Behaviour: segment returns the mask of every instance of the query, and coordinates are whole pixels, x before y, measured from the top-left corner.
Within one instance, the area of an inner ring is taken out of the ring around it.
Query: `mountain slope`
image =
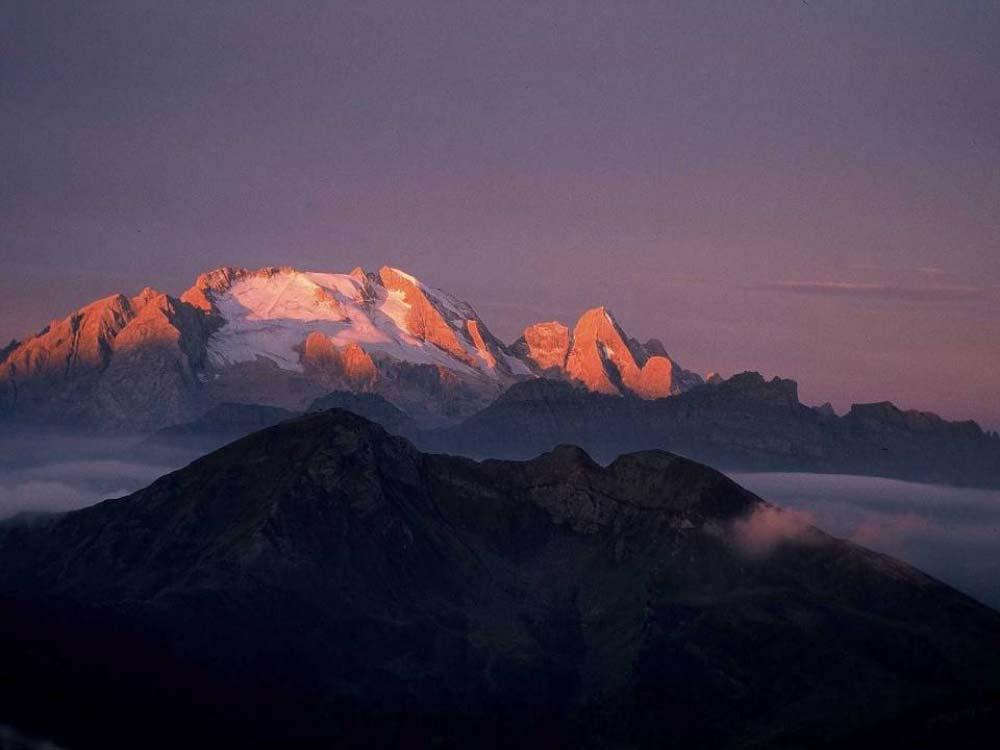
[[[660,451],[627,455],[602,468],[578,448],[562,447],[528,462],[483,462],[424,454],[359,417],[336,410],[294,419],[237,441],[132,495],[32,525],[0,526],[0,589],[6,616],[0,624],[0,656],[11,679],[0,682],[0,719],[82,746],[169,745],[186,736],[223,746],[344,744],[468,746],[567,744],[644,747],[787,743],[800,747],[879,723],[917,705],[930,717],[943,702],[995,688],[1000,662],[1000,615],[903,564],[826,536],[763,502],[711,469]]]
[[[64,319],[52,322],[42,332],[10,349],[0,364],[0,415],[34,421],[89,423],[97,422],[136,429],[148,429],[170,422],[199,408],[197,373],[203,364],[207,331],[198,312],[181,301],[147,288],[133,298],[115,294],[91,304]]]

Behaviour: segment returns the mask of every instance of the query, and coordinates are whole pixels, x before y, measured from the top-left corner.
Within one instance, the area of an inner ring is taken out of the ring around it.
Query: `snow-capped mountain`
[[[283,369],[302,372],[334,352],[359,350],[357,367],[367,371],[378,361],[396,361],[447,368],[467,377],[484,376],[494,379],[531,373],[524,363],[510,355],[468,304],[428,287],[401,270],[385,267],[374,275],[357,268],[349,274],[308,273],[286,268],[251,271],[223,269],[203,275],[182,299],[221,319],[208,341],[208,358],[216,369],[265,357]]]
[[[606,309],[586,311],[573,330],[557,322],[531,325],[511,348],[496,338],[472,307],[396,268],[384,267],[374,273],[358,268],[346,274],[305,272],[283,266],[250,270],[225,267],[201,275],[179,299],[147,288],[133,298],[117,294],[97,301],[0,352],[0,417],[102,425],[146,431],[190,418],[221,402],[246,402],[300,409],[319,396],[336,389],[378,393],[428,423],[448,421],[481,408],[518,379],[552,377],[570,380],[597,392],[655,398],[680,392],[702,380],[677,366],[655,340],[642,344],[628,337]]]

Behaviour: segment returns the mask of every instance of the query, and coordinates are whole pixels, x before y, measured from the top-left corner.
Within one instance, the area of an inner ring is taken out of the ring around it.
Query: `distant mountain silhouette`
[[[195,420],[161,429],[142,441],[133,453],[141,457],[145,453],[153,451],[162,456],[175,456],[189,459],[216,449],[243,436],[293,417],[296,413],[283,408],[256,404],[222,403],[210,409]]]
[[[946,733],[953,747],[980,731],[1000,681],[1000,615],[900,562],[824,534],[754,496],[714,470],[666,452],[625,454],[603,468],[578,447],[562,446],[526,462],[486,461],[426,454],[357,415],[333,410],[295,418],[236,441],[132,495],[61,516],[0,524],[0,722],[77,747],[538,746],[627,747],[850,746],[886,735],[903,744]]]
[[[776,378],[768,382],[757,373],[744,373],[667,398],[648,400],[594,394],[561,381],[541,380],[515,384],[490,406],[451,428],[424,434],[420,442],[424,448],[478,457],[526,458],[564,442],[578,443],[600,460],[608,461],[623,452],[656,448],[666,449],[729,471],[803,471],[870,475],[967,486],[1000,487],[1000,437],[983,431],[973,422],[948,422],[933,414],[900,410],[890,403],[856,405],[841,418],[827,408],[812,408],[799,403],[795,381]]]
[[[310,412],[325,411],[331,409],[342,409],[356,414],[380,425],[392,434],[410,437],[419,432],[414,420],[410,416],[378,394],[366,393],[355,393],[347,391],[335,391],[313,401],[308,410]]]
[[[578,444],[603,463],[625,452],[662,448],[728,471],[796,471],[877,476],[970,487],[1000,487],[1000,437],[983,431],[973,422],[949,422],[929,413],[900,410],[891,403],[857,404],[839,418],[828,405],[814,408],[799,403],[795,381],[776,378],[768,381],[757,373],[744,373],[667,398],[643,399],[594,393],[560,380],[536,379],[515,384],[486,408],[453,427],[422,431],[410,416],[379,395],[338,391],[316,400],[309,409],[344,408],[380,424],[391,433],[412,439],[422,450],[481,458],[527,459],[561,444]],[[146,445],[171,445],[190,459],[269,423],[260,420],[270,415],[275,423],[293,413],[268,407],[229,404],[220,411],[213,410],[195,422],[160,431]],[[247,410],[242,422],[235,418],[232,410]]]

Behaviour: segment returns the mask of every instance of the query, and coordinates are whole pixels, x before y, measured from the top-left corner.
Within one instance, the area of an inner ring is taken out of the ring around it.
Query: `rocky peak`
[[[384,266],[379,270],[379,277],[384,287],[391,292],[399,293],[408,308],[405,321],[408,332],[419,340],[430,342],[463,362],[475,366],[475,361],[458,340],[456,333],[444,316],[450,312],[453,320],[459,317],[458,310],[442,308],[433,303],[424,285],[415,278],[395,268]]]
[[[623,370],[634,371],[637,367],[626,345],[620,328],[604,306],[584,311],[574,328],[571,347],[568,355],[566,368],[568,376],[582,383],[591,391],[615,395],[622,394]]]
[[[131,298],[130,302],[134,310],[138,311],[142,309],[145,305],[154,300],[159,300],[166,297],[166,294],[150,287],[146,286],[136,295]]]
[[[652,339],[643,344],[626,334],[610,311],[604,305],[584,311],[571,333],[568,327],[556,321],[535,324],[526,328],[511,350],[517,356],[528,363],[536,373],[547,377],[560,376],[582,384],[589,390],[610,395],[634,395],[644,398],[658,398],[680,392],[701,383],[700,377],[676,366],[660,340]]]
[[[181,300],[207,312],[219,312],[215,307],[213,297],[227,291],[238,281],[249,278],[272,278],[278,275],[296,273],[295,269],[287,266],[279,266],[265,267],[254,270],[241,267],[235,267],[223,266],[208,272],[200,274],[196,280],[194,285],[182,294]]]
[[[568,376],[583,383],[589,390],[615,395],[630,393],[646,398],[669,396],[674,390],[673,362],[666,356],[658,354],[651,356],[633,339],[628,338],[609,310],[602,306],[587,311],[582,315],[573,331],[573,339],[566,366]]]
[[[99,370],[106,366],[112,354],[114,339],[135,315],[130,299],[120,294],[114,294],[91,303],[61,320],[56,320],[37,335],[26,340],[8,352],[4,362],[5,374],[9,377],[46,377],[66,375],[72,372],[89,369]]]
[[[974,437],[980,437],[984,433],[975,421],[949,422],[934,413],[915,410],[902,410],[890,401],[862,404],[853,404],[844,419],[858,426],[878,431],[887,430],[902,430],[922,433]]]
[[[747,399],[776,406],[793,407],[799,406],[797,384],[794,380],[775,377],[768,381],[759,373],[754,371],[747,371],[733,376],[716,384],[716,392],[720,397]]]
[[[835,410],[830,402],[826,402],[813,408],[819,414],[824,417],[836,417],[837,415]]]
[[[512,352],[544,374],[560,374],[564,372],[570,345],[570,334],[567,326],[557,321],[551,321],[533,324],[524,329],[522,337],[512,346]]]

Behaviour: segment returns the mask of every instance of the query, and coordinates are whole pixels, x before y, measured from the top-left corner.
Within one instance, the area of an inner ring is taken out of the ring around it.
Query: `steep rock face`
[[[87,306],[63,320],[55,322],[14,349],[0,367],[0,405],[8,415],[38,418],[60,424],[77,424],[97,421],[128,430],[142,430],[187,417],[196,411],[199,403],[195,371],[204,362],[206,337],[201,316],[188,305],[148,288],[132,299],[116,294]]]
[[[164,294],[147,289],[131,301],[135,315],[115,338],[113,356],[101,376],[95,396],[98,413],[115,423],[139,430],[146,430],[184,418],[198,410],[201,404],[197,374],[204,361],[207,336],[203,328],[203,319],[189,306]]]
[[[330,338],[319,332],[312,332],[307,336],[302,349],[302,362],[307,372],[324,378],[333,386],[338,386],[357,391],[368,391],[373,388],[378,377],[378,372],[372,357],[359,345],[352,342],[340,348],[331,342]]]
[[[471,366],[476,366],[476,360],[459,341],[456,332],[445,319],[444,313],[452,313],[451,319],[471,320],[471,310],[460,311],[457,307],[450,308],[440,304],[436,306],[431,302],[423,287],[416,279],[395,269],[384,267],[379,272],[379,278],[383,286],[391,293],[398,293],[406,306],[405,325],[409,333],[420,340],[430,342],[451,355]]]
[[[571,334],[566,326],[557,322],[541,323],[528,327],[513,347],[513,351],[530,364],[537,373],[551,377],[564,377],[581,384],[592,392],[614,395],[630,394],[649,399],[665,397],[681,392],[701,383],[700,377],[675,365],[660,342],[654,339],[644,345],[626,335],[609,311],[604,306],[585,311],[579,319]]]
[[[129,299],[117,293],[92,303],[64,319],[54,321],[36,336],[23,343],[8,354],[4,367],[9,377],[28,378],[57,378],[87,370],[98,371],[104,368],[111,359],[115,337],[135,315]]]
[[[0,656],[6,672],[0,690],[6,720],[41,729],[70,746],[175,746],[183,736],[216,746],[326,745],[493,746],[691,747],[852,745],[852,732],[917,707],[926,717],[939,717],[941,702],[996,688],[1000,665],[1000,615],[901,563],[828,536],[791,519],[711,469],[660,451],[626,455],[605,467],[570,445],[523,462],[476,461],[423,453],[354,415],[333,410],[292,420],[237,441],[128,497],[29,525],[0,525]],[[73,695],[73,701],[43,702],[45,695]]]
[[[430,342],[470,366],[500,376],[527,375],[528,371],[489,330],[471,306],[439,290],[431,289],[415,278],[397,269],[384,267],[379,271],[378,279],[391,294],[399,294],[406,307],[405,324],[411,334],[421,340]]]
[[[569,377],[582,383],[590,390],[597,393],[618,394],[636,383],[640,367],[634,355],[644,356],[640,351],[631,351],[619,326],[606,309],[602,307],[588,310],[580,317],[573,331],[573,341],[567,359],[566,371]],[[670,381],[663,384],[666,393],[670,393]]]
[[[520,358],[529,363],[541,373],[561,375],[565,372],[566,362],[570,347],[570,336],[568,327],[556,321],[550,321],[529,326],[525,329],[521,338],[511,348]]]

